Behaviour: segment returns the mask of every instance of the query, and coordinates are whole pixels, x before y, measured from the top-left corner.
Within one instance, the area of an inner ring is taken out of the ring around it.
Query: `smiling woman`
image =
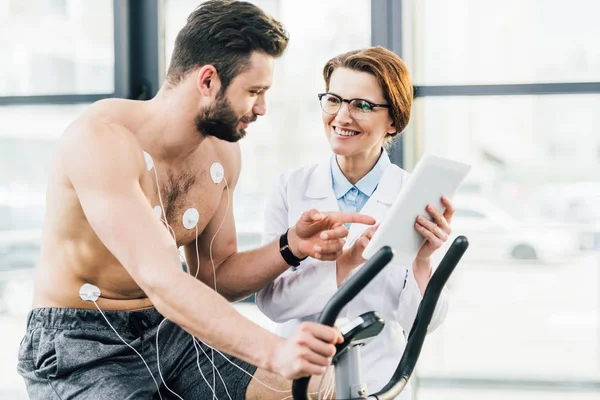
[[[392,52],[382,47],[372,47],[344,53],[329,60],[323,69],[326,93],[318,94],[321,106],[323,126],[332,154],[319,164],[312,164],[281,174],[274,186],[265,208],[265,227],[263,242],[268,242],[287,230],[297,215],[310,208],[363,213],[381,221],[408,180],[408,173],[391,163],[383,146],[403,131],[409,120],[412,102],[412,86],[408,71],[402,60]],[[352,320],[367,311],[375,310],[387,321],[383,331],[361,349],[364,359],[364,377],[370,392],[377,392],[387,383],[404,351],[405,338],[410,331],[422,296],[431,276],[433,265],[432,256],[447,239],[453,210],[450,201],[441,199],[446,210],[442,213],[427,209],[434,222],[415,220],[415,229],[427,239],[412,260],[394,261],[350,302],[340,317]],[[274,321],[279,322],[278,333],[287,337],[301,322],[314,321],[338,288],[342,288],[359,269],[364,268],[363,250],[373,237],[374,229],[356,224],[347,224],[349,232],[344,250],[335,262],[326,262],[317,257],[309,258],[282,274],[257,294],[257,306]],[[446,317],[446,293],[442,292],[429,330],[433,331]],[[397,399],[408,400],[411,396],[409,384]]]

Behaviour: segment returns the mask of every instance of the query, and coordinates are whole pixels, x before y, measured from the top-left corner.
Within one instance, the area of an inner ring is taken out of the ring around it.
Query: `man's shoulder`
[[[111,109],[119,106],[119,99],[106,99],[94,103],[69,125],[60,139],[59,144],[62,147],[69,147],[69,150],[76,150],[91,144],[97,147],[98,151],[109,148],[111,151],[136,150],[140,150],[141,147],[134,133],[126,125],[118,113],[111,111]]]
[[[107,160],[122,167],[129,165],[136,170],[143,170],[142,166],[144,158],[142,148],[135,133],[129,129],[119,118],[106,109],[114,104],[110,99],[95,103],[86,110],[74,121],[69,126],[59,140],[57,148],[57,156],[64,161],[59,163],[64,167],[67,174],[75,168],[83,168],[87,165],[106,165]]]

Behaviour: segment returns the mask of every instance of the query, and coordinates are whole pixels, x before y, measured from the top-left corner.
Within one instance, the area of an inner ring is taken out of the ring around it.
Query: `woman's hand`
[[[433,222],[421,216],[417,217],[415,227],[426,240],[422,245],[416,257],[415,261],[417,264],[424,260],[429,259],[434,252],[441,247],[446,242],[452,231],[450,225],[451,220],[455,210],[451,201],[445,197],[441,197],[441,201],[445,208],[443,214],[436,210],[430,205],[426,206],[426,211],[432,216]]]
[[[337,259],[336,264],[337,285],[339,287],[342,283],[352,271],[355,268],[366,261],[362,256],[364,250],[370,241],[378,226],[373,226],[364,231],[362,235],[348,248],[343,251],[341,256]]]
[[[420,216],[416,220],[415,227],[423,236],[426,240],[422,245],[413,263],[413,271],[417,284],[422,295],[424,294],[432,272],[432,264],[431,255],[445,243],[452,232],[450,224],[454,211],[453,205],[449,199],[442,197],[441,201],[445,208],[443,214],[437,211],[430,205],[426,206],[426,211],[433,217],[433,222]]]

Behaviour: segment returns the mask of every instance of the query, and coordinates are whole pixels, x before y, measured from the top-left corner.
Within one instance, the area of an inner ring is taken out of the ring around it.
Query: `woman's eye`
[[[364,101],[361,101],[359,105],[359,107],[361,110],[362,111],[371,111],[371,107],[370,104]]]

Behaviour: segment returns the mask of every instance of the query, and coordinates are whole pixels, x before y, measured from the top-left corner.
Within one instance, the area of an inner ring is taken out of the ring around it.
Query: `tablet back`
[[[406,184],[392,205],[363,253],[363,258],[369,259],[383,246],[390,246],[394,251],[394,263],[412,264],[424,239],[415,227],[417,215],[433,220],[424,208],[429,204],[439,211],[445,210],[440,200],[443,195],[451,200],[471,168],[469,165],[426,153],[422,156]]]

